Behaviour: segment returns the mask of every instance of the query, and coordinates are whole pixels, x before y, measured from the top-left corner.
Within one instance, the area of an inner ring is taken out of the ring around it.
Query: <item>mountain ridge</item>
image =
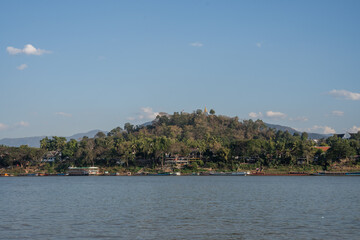
[[[18,147],[22,145],[27,145],[30,147],[40,147],[40,140],[46,137],[53,137],[51,136],[34,136],[34,137],[14,138],[4,138],[0,140],[0,145],[3,145],[13,147]],[[104,131],[96,129],[97,130],[92,130],[85,133],[78,133],[68,137],[64,137],[68,140],[72,139],[79,140],[83,137],[85,136],[91,138],[93,138],[98,132],[102,132],[107,133],[107,131]]]
[[[291,134],[298,133],[300,136],[302,132],[298,131],[297,130],[287,126],[285,126],[274,124],[265,123],[266,126],[270,128],[275,128],[273,129],[284,131],[284,132],[287,131]],[[310,139],[316,139],[327,138],[331,136],[332,136],[332,134],[328,134],[312,133],[307,132]]]

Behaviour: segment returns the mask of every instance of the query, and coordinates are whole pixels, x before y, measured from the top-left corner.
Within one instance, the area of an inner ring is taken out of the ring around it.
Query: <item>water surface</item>
[[[262,176],[189,176],[137,177],[26,177],[0,178],[0,239],[165,239],[358,239],[360,226],[360,177]]]

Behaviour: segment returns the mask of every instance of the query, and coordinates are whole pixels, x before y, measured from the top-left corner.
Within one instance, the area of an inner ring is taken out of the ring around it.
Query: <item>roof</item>
[[[330,149],[330,146],[317,146],[314,148],[319,149],[320,149],[325,152],[329,149]]]

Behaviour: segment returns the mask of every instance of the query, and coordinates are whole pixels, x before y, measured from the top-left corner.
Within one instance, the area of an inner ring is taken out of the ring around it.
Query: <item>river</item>
[[[0,177],[0,239],[212,239],[359,239],[360,219],[360,177],[308,176],[149,176],[115,176],[111,177],[100,176],[96,177]]]

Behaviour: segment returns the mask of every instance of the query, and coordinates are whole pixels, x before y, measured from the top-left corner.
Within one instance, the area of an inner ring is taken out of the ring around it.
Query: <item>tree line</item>
[[[260,120],[247,120],[239,121],[238,117],[231,117],[216,115],[214,110],[210,111],[210,115],[198,110],[192,113],[176,112],[171,115],[164,114],[160,115],[150,124],[146,126],[135,126],[127,122],[123,128],[117,127],[106,133],[100,132],[93,138],[84,137],[78,141],[74,139],[68,141],[62,137],[43,138],[40,142],[40,148],[31,148],[26,146],[16,147],[0,146],[0,167],[19,166],[35,166],[40,165],[45,155],[52,155],[56,158],[55,165],[56,171],[64,171],[70,166],[89,166],[112,167],[121,165],[125,168],[144,166],[151,168],[160,168],[164,166],[166,157],[173,156],[193,156],[196,160],[190,164],[192,168],[205,167],[234,170],[246,164],[256,167],[294,166],[301,164],[322,166],[324,170],[333,163],[344,160],[351,161],[355,164],[359,164],[360,146],[360,132],[351,135],[351,139],[345,139],[335,136],[320,140],[316,143],[308,137],[307,133],[293,134],[269,128]],[[316,149],[314,145],[331,147],[325,152],[320,149]]]

